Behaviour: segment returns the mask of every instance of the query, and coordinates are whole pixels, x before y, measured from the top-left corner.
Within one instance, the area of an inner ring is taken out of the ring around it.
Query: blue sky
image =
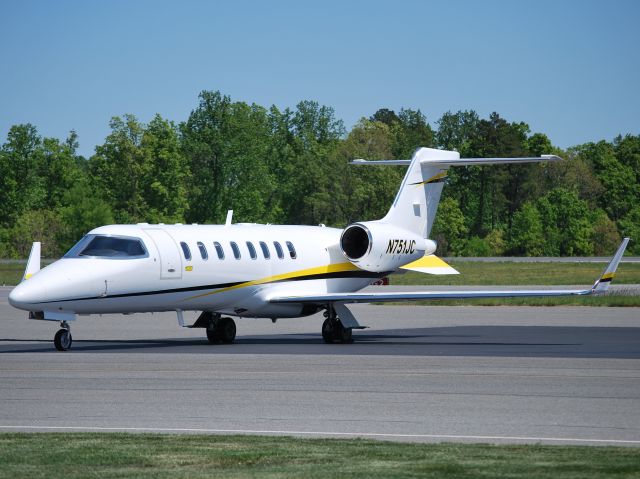
[[[71,128],[79,132],[80,152],[89,156],[108,133],[109,117],[131,112],[146,123],[157,113],[179,123],[197,106],[197,94],[203,90],[219,90],[236,100],[283,108],[308,98],[333,107],[348,129],[361,117],[373,114],[379,108],[419,108],[433,124],[446,110],[474,109],[484,118],[494,110],[510,121],[527,121],[533,131],[545,132],[560,147],[611,138],[620,133],[640,134],[640,1],[400,1],[230,1],[55,1],[3,0],[0,4],[0,141],[4,142],[10,125],[32,122],[42,135],[65,138]]]

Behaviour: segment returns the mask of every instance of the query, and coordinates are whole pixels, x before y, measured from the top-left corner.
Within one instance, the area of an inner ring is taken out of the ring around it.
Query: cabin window
[[[294,247],[292,243],[288,241],[286,243],[291,259],[296,259],[297,255]]]
[[[219,242],[215,242],[213,243],[217,253],[219,259],[222,260],[224,259],[225,255],[224,256],[224,251],[220,243]]]
[[[191,261],[191,254],[190,250],[188,246],[185,242],[180,242],[181,247],[185,258],[187,261]]]
[[[275,241],[273,243],[276,250],[277,255],[279,259],[284,259],[284,255],[283,250],[279,242]]]
[[[270,259],[270,253],[268,247],[266,243],[262,241],[260,241],[259,244],[261,248],[263,255],[265,259]]]
[[[230,242],[231,247],[234,254],[235,259],[239,260],[241,257],[240,249],[236,243],[232,241],[233,242]]]
[[[197,245],[200,252],[201,256],[203,260],[207,260],[208,258],[208,253],[205,246],[202,242],[197,242]]]
[[[250,257],[254,260],[258,259],[257,258],[257,255],[256,250],[254,246],[251,242],[247,241],[246,244],[249,251]]]
[[[148,253],[141,238],[104,235],[86,235],[73,247],[63,256],[66,258],[93,257],[119,259],[126,259],[147,257]]]

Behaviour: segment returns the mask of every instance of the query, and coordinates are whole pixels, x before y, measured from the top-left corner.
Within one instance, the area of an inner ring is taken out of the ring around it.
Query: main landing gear
[[[236,336],[236,325],[233,319],[229,317],[221,317],[219,314],[215,315],[211,313],[211,317],[207,325],[206,330],[207,338],[211,344],[216,344],[222,342],[222,343],[229,344],[233,342]]]
[[[345,328],[338,317],[332,305],[329,305],[326,312],[324,313],[325,319],[322,326],[322,336],[325,343],[332,343],[336,342],[341,343],[353,343],[352,332],[352,328]]]
[[[57,331],[54,337],[54,345],[58,351],[65,351],[70,349],[72,344],[72,337],[69,324],[65,320],[60,323],[61,329]]]

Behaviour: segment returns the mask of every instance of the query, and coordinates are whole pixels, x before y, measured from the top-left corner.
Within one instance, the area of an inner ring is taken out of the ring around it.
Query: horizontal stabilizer
[[[444,169],[453,166],[466,166],[489,165],[528,163],[533,163],[551,161],[562,161],[561,157],[549,154],[546,154],[539,157],[516,157],[494,158],[428,158],[421,160],[421,164],[441,165]],[[410,165],[411,160],[373,160],[355,159],[349,163],[353,165],[382,166],[395,166]]]
[[[435,255],[426,255],[415,261],[400,267],[401,269],[436,275],[444,275],[459,274],[459,272]]]

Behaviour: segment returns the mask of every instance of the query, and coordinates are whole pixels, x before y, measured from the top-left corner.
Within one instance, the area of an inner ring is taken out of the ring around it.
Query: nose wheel
[[[61,321],[61,329],[57,331],[54,337],[54,342],[55,348],[59,351],[66,351],[70,349],[72,344],[72,337],[69,324],[65,321]]]

